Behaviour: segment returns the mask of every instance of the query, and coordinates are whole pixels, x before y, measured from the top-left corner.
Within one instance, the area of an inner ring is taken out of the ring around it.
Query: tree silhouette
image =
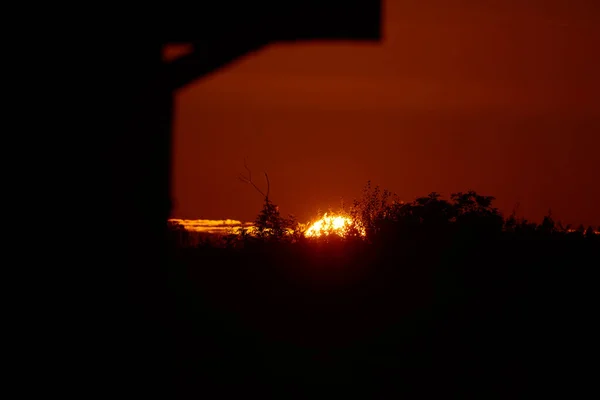
[[[544,216],[542,222],[539,226],[538,230],[543,233],[546,234],[551,234],[555,232],[557,228],[557,226],[552,217],[552,213],[549,209],[548,215]]]
[[[368,236],[372,235],[379,228],[381,221],[386,219],[389,209],[389,200],[393,197],[392,193],[387,190],[381,190],[378,185],[373,188],[369,179],[363,189],[361,199],[355,199],[351,209],[350,214],[354,223],[360,223],[360,227],[351,227],[351,231],[358,233],[361,229],[359,228],[364,228]]]
[[[502,231],[504,224],[503,218],[497,209],[491,205],[495,199],[493,196],[485,196],[479,195],[474,191],[452,193],[451,198],[453,205],[457,225],[462,232],[479,235],[486,234],[496,234]]]
[[[272,202],[269,197],[270,191],[270,183],[268,175],[265,171],[264,174],[267,185],[267,189],[265,193],[256,185],[252,179],[252,172],[244,159],[244,166],[248,175],[239,174],[238,178],[243,182],[251,185],[264,199],[263,206],[255,221],[256,237],[263,239],[269,239],[280,240],[288,235],[290,229],[298,227],[297,221],[285,218],[281,216],[278,206]]]

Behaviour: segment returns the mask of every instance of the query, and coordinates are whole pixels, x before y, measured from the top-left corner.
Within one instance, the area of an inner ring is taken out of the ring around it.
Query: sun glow
[[[334,215],[328,216],[326,213],[321,219],[313,223],[305,232],[305,237],[318,237],[332,235],[337,235],[343,237],[347,235],[350,230],[355,226],[362,237],[366,235],[364,228],[357,226],[350,217],[338,215]]]
[[[296,230],[288,228],[284,229],[284,234],[293,235],[297,232],[302,232],[306,238],[322,238],[330,236],[346,237],[353,232],[361,236],[367,236],[363,226],[348,215],[332,214],[330,215],[326,214],[321,218],[315,222],[304,224],[299,224]],[[199,219],[195,220],[181,219],[169,219],[169,223],[175,226],[179,226],[187,231],[202,234],[229,235],[238,235],[245,234],[251,236],[255,236],[259,234],[259,230],[254,223],[228,219],[220,220],[211,220]],[[267,228],[262,232],[268,234],[271,230]]]

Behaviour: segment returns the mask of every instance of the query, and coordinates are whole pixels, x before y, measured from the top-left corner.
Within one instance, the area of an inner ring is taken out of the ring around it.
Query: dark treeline
[[[454,398],[528,398],[557,393],[569,394],[592,387],[596,360],[597,273],[600,237],[591,227],[575,229],[555,222],[550,214],[538,225],[511,215],[504,218],[493,205],[493,198],[472,192],[452,194],[448,201],[435,193],[408,203],[398,202],[392,194],[367,185],[363,195],[348,211],[367,232],[365,239],[356,228],[344,238],[333,236],[316,240],[305,238],[294,218],[283,218],[268,197],[257,219],[258,235],[230,235],[218,243],[203,242],[195,246],[179,246],[185,233],[174,228],[170,282],[177,306],[173,321],[176,387],[184,393],[219,390],[220,397],[243,393],[261,393],[262,397],[292,398],[351,397],[374,398],[447,396]]]

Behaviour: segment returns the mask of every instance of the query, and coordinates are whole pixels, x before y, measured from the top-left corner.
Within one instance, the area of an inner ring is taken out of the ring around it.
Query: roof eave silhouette
[[[126,257],[118,256],[114,263],[126,267],[137,292],[135,298],[143,302],[151,296],[157,304],[166,261],[166,239],[167,222],[171,212],[171,151],[174,90],[217,71],[242,56],[272,43],[318,40],[379,41],[381,37],[381,0],[341,0],[298,1],[288,0],[284,6],[273,6],[273,2],[239,2],[234,9],[230,3],[220,1],[202,2],[198,12],[186,14],[186,8],[173,6],[163,10],[152,10],[153,15],[168,23],[157,27],[154,19],[131,12],[127,15],[118,15],[120,32],[127,36],[110,43],[111,56],[115,61],[117,76],[112,81],[114,89],[108,106],[121,118],[117,127],[109,133],[114,150],[111,156],[114,234],[112,239],[116,249],[127,252]],[[170,43],[191,43],[194,51],[171,62],[164,61],[162,57],[163,46]]]

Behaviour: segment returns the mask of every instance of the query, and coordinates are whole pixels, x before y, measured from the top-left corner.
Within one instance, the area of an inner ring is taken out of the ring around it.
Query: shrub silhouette
[[[445,395],[464,398],[512,397],[516,394],[540,394],[550,381],[570,390],[586,387],[581,381],[590,374],[585,359],[596,341],[593,318],[598,304],[595,286],[600,237],[594,230],[580,226],[576,231],[555,221],[550,211],[539,225],[516,216],[515,211],[505,219],[493,205],[494,198],[471,191],[452,193],[447,201],[437,192],[403,203],[393,194],[368,183],[350,211],[368,230],[366,241],[356,234],[342,238],[334,235],[324,240],[304,240],[298,228],[292,241],[283,229],[299,225],[291,218],[283,218],[267,197],[255,223],[263,236],[231,235],[231,246],[180,247],[173,255],[173,283],[181,329],[174,340],[179,344],[178,363],[184,363],[189,379],[180,385],[213,384],[215,376],[226,376],[228,381],[243,382],[263,391],[275,382],[293,391],[300,380],[313,389],[334,386],[336,395],[357,395],[361,387],[367,388],[365,397],[390,396],[426,397]]]

